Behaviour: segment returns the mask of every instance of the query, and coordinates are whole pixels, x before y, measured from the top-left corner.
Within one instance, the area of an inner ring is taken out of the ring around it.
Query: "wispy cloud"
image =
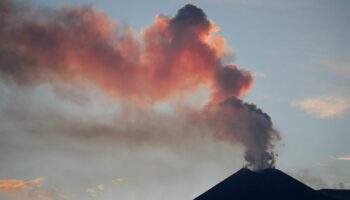
[[[85,190],[89,195],[90,197],[94,198],[98,196],[98,194],[108,188],[110,188],[118,186],[127,179],[123,178],[116,178],[111,181],[111,183],[102,184],[98,184],[94,186],[86,188],[86,190]]]
[[[350,161],[350,155],[346,155],[348,156],[343,156],[335,158],[338,160],[343,160]]]
[[[86,191],[91,197],[96,197],[98,193],[99,192],[103,191],[105,188],[105,186],[103,184],[100,184],[96,185],[97,186],[87,188]]]
[[[344,76],[350,78],[350,60],[337,61],[329,60],[322,60],[324,61],[320,61],[320,65],[321,64],[327,67],[336,73],[342,76]]]
[[[37,177],[39,178],[29,179],[0,179],[0,199],[10,199],[33,200],[67,200],[68,198],[67,197],[60,194],[53,188],[42,188],[41,185],[45,179],[44,177]]]
[[[22,189],[33,186],[40,185],[43,181],[46,178],[42,177],[40,177],[38,178],[25,180],[21,179],[0,179],[0,190],[12,191],[16,191],[17,190]]]
[[[338,96],[322,95],[324,96],[312,97],[311,97],[293,102],[293,104],[301,109],[314,116],[320,118],[331,118],[338,117],[342,115],[347,112],[350,108],[350,97],[346,96]]]
[[[255,77],[265,77],[266,76],[265,73],[259,72],[254,72],[251,74]]]

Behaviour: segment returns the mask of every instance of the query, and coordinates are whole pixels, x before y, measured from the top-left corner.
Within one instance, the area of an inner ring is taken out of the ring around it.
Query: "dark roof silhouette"
[[[195,199],[196,200],[334,200],[333,198],[325,196],[322,194],[277,169],[267,169],[257,172],[252,171],[246,168],[243,168],[224,180]]]
[[[332,197],[336,199],[343,200],[350,200],[350,190],[342,189],[320,189],[322,190],[317,190],[320,192],[325,195]]]

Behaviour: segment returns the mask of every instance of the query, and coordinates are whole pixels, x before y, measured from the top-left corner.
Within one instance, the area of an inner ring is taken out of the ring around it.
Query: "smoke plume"
[[[234,97],[230,97],[220,104],[218,114],[221,119],[219,125],[220,126],[224,127],[224,134],[233,137],[234,140],[242,142],[245,146],[245,160],[249,163],[246,165],[254,170],[259,170],[274,167],[276,154],[273,151],[273,145],[272,141],[279,140],[279,133],[273,128],[271,118],[254,104],[245,103],[241,100]]]
[[[175,96],[189,94],[204,85],[209,89],[210,97],[208,105],[203,108],[201,112],[189,112],[184,118],[188,120],[195,120],[201,126],[207,126],[214,137],[243,145],[245,152],[245,158],[251,168],[258,170],[274,166],[275,158],[273,151],[273,141],[279,138],[278,132],[274,130],[270,117],[254,105],[246,103],[239,99],[249,90],[253,82],[253,77],[250,72],[238,68],[233,64],[226,65],[220,59],[225,53],[225,39],[216,33],[220,29],[206,15],[201,9],[193,5],[188,4],[181,8],[174,17],[159,15],[155,17],[154,22],[140,33],[140,39],[137,40],[131,27],[115,23],[103,13],[90,6],[78,7],[64,7],[56,9],[35,9],[6,0],[0,2],[0,77],[9,84],[24,86],[45,83],[67,82],[79,85],[89,85],[100,88],[110,97],[116,101],[130,102],[142,106],[148,106],[170,99]]]

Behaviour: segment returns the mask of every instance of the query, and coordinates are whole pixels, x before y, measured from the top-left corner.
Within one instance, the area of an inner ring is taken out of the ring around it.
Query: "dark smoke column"
[[[238,137],[242,142],[245,146],[245,158],[248,163],[248,166],[254,170],[260,170],[268,168],[274,168],[275,163],[276,155],[273,151],[274,146],[273,144],[274,140],[280,140],[280,135],[274,128],[270,117],[255,105],[246,103],[241,100],[234,97],[229,98],[221,104],[222,109],[227,110],[231,112],[233,116],[227,115],[228,119],[233,118],[232,120],[236,120],[236,122],[225,121],[230,128],[232,123],[232,131],[237,130],[239,134],[241,131],[244,135]],[[240,123],[237,128],[237,122],[239,123]]]
[[[207,122],[212,129],[216,137],[223,140],[233,143],[237,143],[243,146],[245,155],[244,158],[247,162],[246,166],[251,169],[257,171],[269,168],[274,168],[275,164],[276,154],[274,151],[274,142],[279,140],[280,138],[279,132],[274,129],[270,117],[255,105],[243,102],[241,99],[232,96],[221,102],[216,104],[212,103],[207,107],[207,111],[205,113],[207,116]]]

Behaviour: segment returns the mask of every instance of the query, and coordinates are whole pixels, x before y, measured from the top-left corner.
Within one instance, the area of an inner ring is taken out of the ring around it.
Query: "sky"
[[[11,199],[39,199],[45,197],[49,199],[146,199],[192,199],[251,161],[248,155],[254,156],[259,147],[249,141],[256,139],[244,135],[244,130],[237,123],[245,124],[255,119],[268,131],[260,133],[269,141],[261,147],[263,152],[278,154],[275,167],[297,178],[314,188],[350,188],[350,127],[350,53],[349,38],[350,2],[346,0],[312,0],[308,1],[274,0],[260,1],[256,0],[150,1],[145,2],[100,0],[55,1],[32,0],[16,2],[37,11],[24,16],[33,21],[62,15],[54,13],[69,8],[92,8],[91,14],[111,23],[91,24],[106,31],[101,34],[109,39],[109,32],[115,25],[123,31],[117,40],[128,55],[135,53],[130,45],[155,40],[151,27],[171,23],[171,18],[188,2],[203,10],[216,26],[219,44],[225,38],[225,48],[216,47],[213,42],[209,45],[218,55],[213,55],[200,50],[201,46],[192,48],[199,51],[200,57],[190,53],[190,57],[197,66],[216,61],[216,56],[220,57],[220,67],[233,63],[239,67],[229,68],[241,82],[239,88],[229,94],[246,102],[254,104],[272,119],[273,129],[267,121],[262,121],[237,108],[233,108],[233,112],[240,113],[242,117],[227,115],[234,125],[228,127],[243,132],[229,137],[212,133],[227,125],[215,120],[225,114],[219,107],[202,120],[200,110],[208,104],[213,89],[214,98],[222,98],[226,91],[215,84],[217,80],[205,78],[220,69],[207,68],[194,72],[184,61],[185,74],[178,79],[149,78],[135,83],[142,86],[123,86],[132,79],[137,79],[133,75],[120,82],[114,79],[123,79],[124,75],[110,74],[90,69],[78,76],[60,71],[65,62],[59,63],[62,52],[56,49],[50,53],[51,38],[39,37],[37,41],[27,36],[29,27],[23,29],[21,48],[27,48],[34,56],[38,54],[39,65],[57,64],[56,68],[34,68],[34,75],[27,71],[32,71],[30,61],[23,64],[24,68],[6,71],[7,60],[1,57],[0,96],[0,197]],[[89,54],[81,60],[72,50],[71,67],[88,66],[103,68],[109,65],[98,61],[106,54]],[[66,32],[53,29],[53,38],[75,39]],[[193,31],[199,34],[208,25],[210,34],[214,27],[207,24],[201,24]],[[163,57],[163,51],[174,51],[168,49],[144,56]],[[71,40],[61,48],[72,47],[79,42]],[[35,74],[45,75],[43,81],[33,81]],[[125,69],[118,74],[135,74]],[[49,41],[47,46],[39,46],[45,39]],[[149,64],[159,65],[157,57]],[[153,87],[145,89],[141,87],[149,83]],[[192,75],[197,86],[192,89]],[[181,31],[176,33],[184,37],[189,36]],[[65,18],[51,20],[57,24]],[[107,61],[113,63],[116,59],[107,57]],[[10,49],[12,43],[0,48]],[[171,17],[156,18],[160,14]],[[179,42],[180,48],[187,45]],[[102,52],[111,53],[101,47]],[[30,74],[23,79],[22,74]],[[169,81],[174,87],[168,86]]]

